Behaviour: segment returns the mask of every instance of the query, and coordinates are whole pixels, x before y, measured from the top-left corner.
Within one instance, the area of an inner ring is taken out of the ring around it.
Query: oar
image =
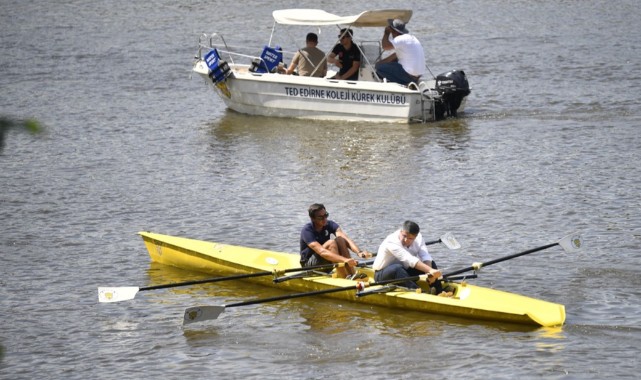
[[[518,257],[536,252],[550,248],[559,244],[566,252],[570,253],[575,252],[581,249],[582,242],[582,238],[579,233],[575,233],[566,236],[554,243],[531,249],[518,253],[509,255],[483,263],[473,263],[472,266],[451,272],[443,275],[442,278],[449,279],[456,275],[470,271],[478,271],[483,267],[505,261]],[[427,275],[418,275],[400,279],[383,280],[371,285],[382,285],[391,284],[399,282],[412,281],[427,281],[428,277]]]
[[[413,276],[405,278],[386,280],[367,284],[360,282],[354,285],[316,291],[298,293],[241,302],[224,305],[204,306],[190,307],[185,310],[183,321],[184,325],[192,323],[215,319],[227,308],[243,306],[277,301],[339,292],[353,290],[363,290],[365,286],[372,286],[392,284],[408,281],[428,281],[428,276],[424,273],[423,275]],[[547,249],[556,245],[560,245],[567,253],[577,251],[581,248],[582,240],[580,234],[573,234],[566,236],[557,242],[494,260],[483,263],[474,263],[471,267],[449,273],[442,277],[450,277],[468,271],[475,270],[479,270],[482,266],[486,266],[528,254]]]
[[[217,319],[220,314],[228,308],[251,305],[291,299],[339,292],[351,290],[362,290],[368,286],[372,286],[389,284],[408,281],[415,281],[419,280],[427,281],[427,275],[424,274],[419,276],[368,283],[363,282],[359,282],[353,285],[328,289],[309,292],[304,292],[253,300],[234,303],[226,305],[202,306],[190,307],[185,310],[183,321],[183,325],[213,319]]]
[[[183,322],[184,325],[188,324],[217,318],[227,308],[251,305],[304,297],[318,295],[340,292],[350,290],[357,290],[363,288],[363,283],[358,283],[354,285],[309,292],[298,293],[253,300],[234,303],[226,305],[204,306],[190,307],[185,310]]]
[[[446,274],[442,277],[447,277],[470,271],[478,271],[483,267],[498,263],[529,254],[547,249],[557,245],[559,245],[568,253],[572,253],[581,249],[582,243],[582,238],[580,233],[575,233],[564,236],[560,241],[531,249],[518,253],[506,256],[483,263],[473,263],[472,266]]]
[[[225,281],[265,276],[273,275],[278,276],[282,274],[301,271],[312,270],[326,270],[344,266],[344,263],[337,263],[333,264],[329,264],[281,270],[267,271],[221,277],[217,277],[199,280],[157,285],[145,287],[98,287],[99,297],[99,302],[116,302],[133,299],[139,291],[145,291],[170,288]],[[364,266],[368,264],[364,262],[356,265],[358,266]]]
[[[425,242],[426,245],[431,245],[439,243],[443,243],[446,247],[452,250],[455,250],[461,248],[460,244],[453,235],[449,232],[448,232],[444,234],[437,240]]]
[[[234,303],[226,305],[203,306],[191,307],[185,310],[183,321],[183,325],[213,319],[217,319],[220,314],[228,308],[258,304],[311,296],[328,294],[333,293],[351,290],[356,290],[361,291],[367,286],[372,286],[390,284],[408,281],[415,281],[419,280],[427,281],[427,275],[422,275],[405,278],[397,279],[369,283],[359,282],[354,285],[309,292],[304,292],[253,300]],[[476,274],[465,277],[464,276],[451,279],[456,280],[468,278],[476,278]]]
[[[329,264],[314,266],[271,271],[266,271],[253,273],[211,278],[177,283],[164,284],[145,287],[135,287],[131,286],[125,287],[98,287],[99,298],[99,302],[103,303],[112,302],[117,302],[134,299],[136,295],[139,291],[146,291],[201,284],[265,276],[273,275],[277,277],[283,274],[307,270],[323,270],[332,269],[344,266],[344,263]],[[460,245],[450,232],[443,235],[437,240],[426,242],[426,245],[436,244],[441,242],[451,249],[459,249]],[[360,262],[357,266],[364,267],[373,263],[373,260]]]

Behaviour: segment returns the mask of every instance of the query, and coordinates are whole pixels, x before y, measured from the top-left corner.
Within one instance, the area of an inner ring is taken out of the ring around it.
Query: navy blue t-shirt
[[[301,259],[301,263],[305,263],[310,258],[312,254],[317,254],[307,245],[315,241],[322,245],[328,241],[332,234],[336,236],[336,232],[340,226],[335,222],[329,219],[321,231],[316,231],[313,226],[312,222],[307,223],[301,230],[300,249]]]
[[[336,56],[337,59],[341,60],[342,66],[339,71],[339,75],[342,75],[349,71],[355,61],[360,62],[361,60],[361,53],[357,46],[352,43],[352,44],[349,50],[345,49],[343,45],[339,43],[331,50]],[[347,80],[358,80],[359,73],[358,69],[351,77],[347,78]]]

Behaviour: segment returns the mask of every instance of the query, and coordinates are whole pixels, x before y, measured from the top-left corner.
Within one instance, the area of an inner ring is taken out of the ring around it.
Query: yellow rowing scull
[[[445,297],[429,294],[429,292],[417,292],[398,287],[392,290],[361,297],[357,296],[355,281],[320,275],[309,276],[276,283],[271,276],[257,276],[247,280],[289,291],[304,292],[312,292],[354,286],[354,290],[329,293],[325,296],[361,303],[371,304],[406,310],[484,320],[544,326],[561,326],[565,320],[565,309],[563,305],[503,291],[463,283],[453,282],[447,283],[454,289],[453,296]],[[294,254],[205,241],[146,232],[140,232],[151,258],[155,262],[187,270],[219,275],[237,275],[270,271],[278,274],[287,269],[300,267],[298,254]],[[373,280],[373,271],[369,268],[358,268],[368,277],[358,280],[366,283]],[[382,288],[379,284],[367,290]]]

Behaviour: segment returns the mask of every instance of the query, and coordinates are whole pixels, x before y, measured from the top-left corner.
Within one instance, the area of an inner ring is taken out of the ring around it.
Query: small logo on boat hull
[[[274,258],[270,257],[268,257],[265,259],[268,264],[272,265],[276,265],[278,264],[278,260]]]

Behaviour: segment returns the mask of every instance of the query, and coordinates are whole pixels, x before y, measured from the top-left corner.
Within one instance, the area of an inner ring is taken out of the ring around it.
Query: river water
[[[639,372],[638,345],[641,338],[641,211],[640,190],[641,106],[637,93],[641,83],[639,8],[636,1],[409,1],[401,5],[415,10],[408,27],[424,44],[430,69],[435,74],[458,68],[465,69],[473,89],[464,117],[426,125],[315,122],[243,116],[229,111],[190,71],[199,33],[219,31],[237,44],[262,46],[270,34],[272,9],[292,7],[322,8],[337,14],[360,13],[362,5],[335,1],[299,1],[289,4],[206,1],[4,1],[0,2],[0,98],[0,115],[38,118],[48,131],[37,137],[11,130],[0,153],[0,377],[10,379],[226,378],[322,379],[327,378],[531,378],[564,379],[636,378]],[[324,202],[332,216],[361,246],[372,250],[406,218],[417,221],[429,239],[451,231],[464,246],[458,252],[435,246],[431,251],[442,268],[456,269],[553,242],[574,231],[583,232],[584,250],[570,255],[557,247],[485,268],[473,283],[565,304],[568,319],[562,328],[535,329],[369,307],[320,298],[309,298],[231,309],[214,322],[181,328],[183,309],[200,304],[221,304],[280,294],[274,290],[232,282],[140,293],[132,302],[98,304],[97,286],[143,286],[201,278],[198,274],[151,264],[137,232],[143,230],[295,253],[309,203]],[[321,34],[321,47],[327,51],[335,34]],[[356,34],[356,38],[379,39],[378,30]],[[373,9],[390,7],[389,3],[376,0],[367,4]]]

